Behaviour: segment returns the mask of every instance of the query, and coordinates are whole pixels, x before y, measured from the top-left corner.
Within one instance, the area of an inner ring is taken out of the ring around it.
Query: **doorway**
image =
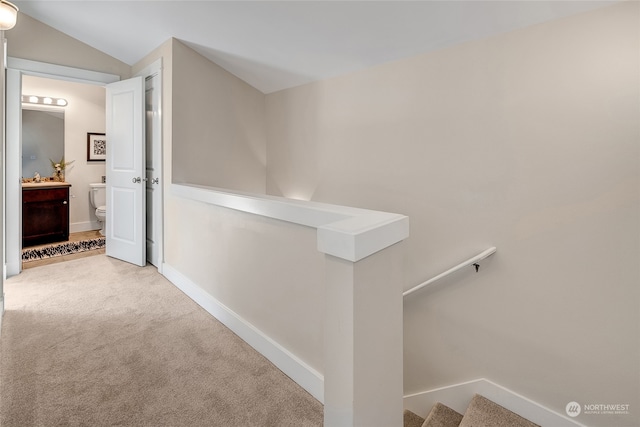
[[[21,270],[21,236],[22,232],[21,193],[21,158],[22,154],[21,139],[21,125],[20,121],[21,111],[22,76],[31,75],[61,80],[72,81],[102,86],[119,80],[119,76],[14,58],[8,58],[6,96],[7,102],[6,113],[7,117],[6,128],[7,136],[5,160],[6,181],[6,220],[5,225],[6,253],[6,277],[18,274]],[[157,177],[162,177],[161,117],[160,113],[161,89],[161,61],[158,61],[139,73],[149,78],[147,90],[151,95],[147,104],[146,125],[149,129],[149,136],[146,142],[150,145],[146,151],[153,154],[154,159],[151,165]],[[152,258],[148,260],[160,270],[162,262],[162,183],[159,178],[156,183],[146,216],[151,233],[154,249],[151,253]]]
[[[68,188],[68,198],[65,211],[62,216],[67,216],[68,220],[56,217],[51,219],[59,224],[53,230],[63,226],[66,232],[61,235],[53,234],[52,239],[34,238],[24,238],[33,234],[27,232],[30,225],[34,226],[41,222],[41,207],[38,203],[32,210],[32,215],[27,214],[29,204],[22,205],[23,248],[35,244],[54,243],[54,237],[59,237],[55,242],[65,241],[67,235],[103,228],[95,214],[95,208],[91,208],[89,186],[94,183],[101,183],[105,173],[105,160],[89,160],[88,134],[105,133],[105,90],[102,86],[27,75],[22,77],[22,168],[21,175],[23,182],[36,180],[38,176],[42,182],[54,185],[58,179],[54,165],[59,163],[62,167],[60,174],[64,184],[72,184]],[[32,97],[37,101],[46,97],[51,97],[63,100],[64,106],[56,107],[25,102]],[[54,122],[58,127],[53,127],[51,114],[58,111],[62,113],[61,120]],[[48,192],[35,183],[32,188],[44,195]],[[33,117],[34,112],[42,116]],[[23,202],[26,193],[23,188]]]

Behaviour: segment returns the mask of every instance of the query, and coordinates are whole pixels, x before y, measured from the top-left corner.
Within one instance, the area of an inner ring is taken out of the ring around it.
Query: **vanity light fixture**
[[[65,99],[61,98],[44,97],[31,95],[22,95],[22,102],[25,103],[46,105],[53,106],[58,106],[62,107],[67,106],[68,102]]]
[[[8,1],[4,0],[0,0],[0,31],[8,30],[12,29],[16,24],[17,19],[18,7]]]

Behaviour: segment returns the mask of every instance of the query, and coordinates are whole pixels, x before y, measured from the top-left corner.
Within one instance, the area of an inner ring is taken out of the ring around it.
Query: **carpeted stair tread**
[[[422,427],[425,420],[425,419],[421,417],[413,412],[405,409],[403,415],[403,426],[406,427]]]
[[[421,427],[458,427],[463,417],[463,415],[441,403],[437,402],[432,408],[425,421]]]
[[[499,405],[480,395],[476,394],[470,403],[459,426],[460,427],[485,427],[489,426],[494,427],[541,427]]]

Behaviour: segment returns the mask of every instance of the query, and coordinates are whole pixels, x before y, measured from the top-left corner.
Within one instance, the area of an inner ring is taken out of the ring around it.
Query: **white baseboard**
[[[22,265],[22,261],[21,257],[16,258],[18,259],[13,259],[13,256],[10,261],[5,264],[5,278],[9,278],[13,276],[18,275],[21,271]]]
[[[467,382],[404,396],[404,408],[409,410],[421,416],[425,416],[436,402],[440,402],[462,414],[466,411],[467,406],[475,394],[479,394],[523,417],[541,426],[568,427],[585,426],[565,416],[540,405],[508,389],[486,379],[478,379]]]
[[[88,231],[96,230],[100,230],[102,227],[99,221],[84,221],[86,222],[69,223],[69,232],[72,233]]]
[[[162,274],[178,288],[265,357],[319,401],[324,403],[324,376],[312,368],[223,304],[205,291],[195,283],[167,263],[162,263]]]

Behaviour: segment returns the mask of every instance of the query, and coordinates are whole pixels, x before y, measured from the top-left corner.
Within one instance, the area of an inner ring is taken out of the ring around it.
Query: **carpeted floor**
[[[168,282],[151,266],[141,268],[101,255],[30,269],[5,281],[5,307],[0,344],[0,424],[4,427],[55,426],[322,426],[323,406],[255,351]]]

